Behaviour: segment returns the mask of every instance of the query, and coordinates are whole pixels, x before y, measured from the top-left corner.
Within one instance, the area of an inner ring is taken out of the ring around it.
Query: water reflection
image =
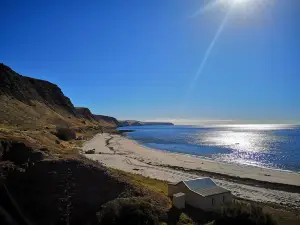
[[[270,144],[276,140],[276,137],[260,132],[252,132],[230,131],[212,131],[214,132],[199,133],[195,140],[199,144],[204,144],[208,145],[217,146],[228,147],[235,150],[249,152],[266,152],[269,150]]]
[[[270,132],[265,132],[266,127],[258,129],[251,129],[242,127],[238,127],[238,129],[225,130],[202,132],[198,133],[194,138],[195,143],[201,145],[218,146],[226,149],[230,149],[229,153],[224,153],[212,154],[211,158],[232,163],[251,165],[266,167],[275,167],[277,166],[270,162],[270,157],[278,158],[279,157],[284,157],[284,155],[278,155],[278,152],[272,150],[278,146],[281,141],[281,137]]]
[[[195,126],[176,126],[162,127],[152,126],[133,128],[137,131],[127,134],[132,138],[149,147],[175,152],[202,156],[222,161],[238,164],[245,164],[266,167],[277,168],[300,171],[300,126],[274,125],[223,125],[221,126],[207,126],[203,127]]]

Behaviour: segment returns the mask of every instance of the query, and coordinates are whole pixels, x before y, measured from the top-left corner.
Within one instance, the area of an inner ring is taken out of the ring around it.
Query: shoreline
[[[172,152],[167,150],[163,150],[149,147],[143,145],[137,141],[126,136],[122,136],[126,139],[130,141],[134,144],[139,146],[141,148],[150,151],[155,151],[163,153],[167,155],[172,155],[184,158],[192,158],[196,161],[202,162],[206,162],[210,164],[215,164],[222,165],[225,167],[234,167],[239,168],[245,170],[259,170],[263,172],[262,176],[259,176],[260,179],[254,179],[246,173],[247,174],[242,176],[238,176],[235,174],[228,174],[227,171],[223,172],[222,170],[217,172],[209,170],[205,170],[205,168],[197,169],[187,168],[187,165],[183,166],[184,167],[173,166],[162,164],[158,165],[161,166],[173,168],[176,168],[187,171],[192,170],[200,172],[204,172],[222,175],[234,178],[248,179],[259,182],[265,182],[282,185],[289,185],[299,187],[299,194],[300,192],[300,173],[295,171],[270,168],[256,166],[243,164],[237,164],[219,161],[207,158],[200,156],[188,154],[177,152]],[[271,177],[272,173],[281,173],[284,177],[284,173],[295,176],[299,179],[292,179],[287,182],[274,182],[273,178],[268,179],[267,177]]]
[[[295,193],[300,193],[300,181],[298,185],[292,184],[280,183],[249,178],[247,177],[241,177],[233,175],[229,175],[225,173],[219,173],[210,171],[190,169],[183,167],[174,166],[166,165],[158,165],[160,166],[180,171],[190,172],[194,174],[197,174],[202,177],[207,176],[213,178],[217,177],[223,179],[225,178],[242,184],[253,185],[251,184],[262,186],[265,188],[271,188],[271,189],[287,191]],[[136,144],[143,148],[150,150],[173,154],[180,155],[188,157],[192,157],[200,159],[202,161],[207,161],[211,163],[217,163],[235,166],[239,166],[245,169],[250,168],[248,169],[255,168],[273,171],[283,172],[284,173],[299,174],[299,182],[300,180],[300,172],[294,172],[296,171],[278,169],[272,168],[262,167],[250,165],[237,164],[219,161],[203,157],[203,156],[188,154],[177,152],[173,152],[166,150],[158,149],[149,147],[143,145],[137,141],[128,137],[129,136],[123,136],[132,141]]]
[[[275,171],[290,173],[299,174],[300,176],[300,171],[295,171],[284,169],[274,168],[259,166],[248,164],[240,164],[232,163],[224,161],[216,160],[203,156],[184,153],[172,151],[165,150],[161,149],[153,148],[146,146],[131,138],[127,136],[123,136],[126,138],[133,141],[134,142],[138,145],[146,149],[157,151],[166,152],[166,153],[175,154],[186,156],[190,156],[195,158],[199,158],[200,160],[218,163],[231,165],[233,166],[250,167],[250,168],[255,167],[255,168],[268,170]]]
[[[182,180],[192,179],[205,176],[213,178],[218,184],[230,190],[236,197],[261,202],[274,203],[300,209],[300,174],[293,172],[268,169],[250,166],[246,165],[242,166],[225,163],[179,153],[175,153],[143,146],[136,141],[123,136],[103,133],[105,134],[98,134],[84,144],[83,151],[95,149],[95,154],[85,154],[86,157],[99,162],[105,166],[161,180],[172,182],[176,182]]]

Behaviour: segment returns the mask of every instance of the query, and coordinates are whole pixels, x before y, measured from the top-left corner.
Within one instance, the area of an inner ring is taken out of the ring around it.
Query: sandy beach
[[[97,161],[105,166],[162,180],[173,182],[195,178],[202,176],[210,176],[220,185],[225,188],[231,190],[234,195],[238,197],[259,202],[274,203],[298,209],[300,209],[300,174],[296,173],[277,170],[266,169],[250,166],[243,166],[223,163],[209,160],[193,156],[167,152],[148,148],[140,145],[135,141],[119,135],[112,135],[104,133],[105,134],[98,134],[93,138],[85,143],[83,147],[83,152],[88,150],[95,149],[95,154],[85,154],[85,156],[93,160]]]

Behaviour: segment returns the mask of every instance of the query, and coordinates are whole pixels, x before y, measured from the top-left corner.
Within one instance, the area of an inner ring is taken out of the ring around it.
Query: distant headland
[[[134,120],[120,120],[122,121],[117,121],[119,122],[119,126],[123,127],[124,126],[138,126],[155,125],[172,125],[172,126],[175,124],[168,122],[145,122]]]

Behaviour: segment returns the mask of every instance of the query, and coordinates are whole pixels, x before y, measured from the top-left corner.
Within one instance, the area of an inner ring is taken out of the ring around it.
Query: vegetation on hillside
[[[76,138],[76,132],[73,130],[69,128],[65,128],[59,127],[60,128],[56,128],[56,132],[55,135],[60,139],[66,141],[72,140]]]
[[[214,224],[217,225],[229,224],[236,225],[242,224],[245,225],[275,225],[277,224],[275,220],[269,214],[264,212],[262,208],[257,205],[253,204],[245,203],[237,201],[234,201],[231,205],[222,209],[215,220]]]
[[[146,224],[151,225],[158,225],[160,218],[159,218],[161,213],[160,208],[152,204],[148,201],[142,198],[119,198],[121,199],[116,199],[107,203],[103,205],[98,215],[99,224],[104,225],[122,225],[126,224],[135,225],[142,225]]]

